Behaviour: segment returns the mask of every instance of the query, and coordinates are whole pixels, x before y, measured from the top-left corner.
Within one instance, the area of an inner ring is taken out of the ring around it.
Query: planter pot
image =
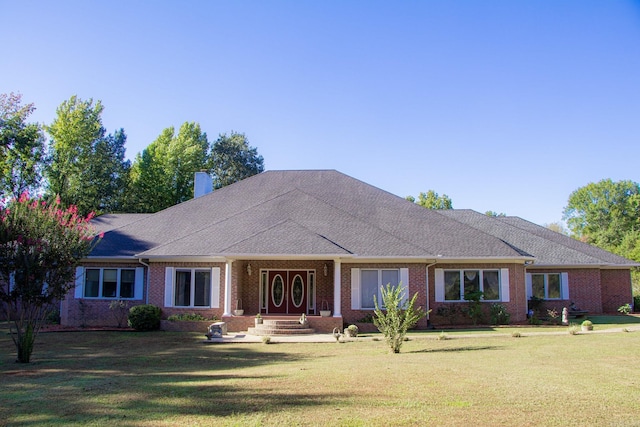
[[[261,318],[256,318],[255,321],[255,325],[257,326],[263,324],[263,319]]]
[[[593,326],[581,326],[581,330],[584,331],[591,331],[593,330]]]
[[[321,317],[330,317],[331,315],[331,311],[329,310],[320,310],[320,313]]]
[[[244,314],[244,310],[242,309],[237,309],[233,311],[233,314],[236,316],[242,316]]]

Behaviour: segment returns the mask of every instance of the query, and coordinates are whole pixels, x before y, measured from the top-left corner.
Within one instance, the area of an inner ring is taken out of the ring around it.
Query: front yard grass
[[[426,334],[404,343],[401,354],[390,354],[383,341],[362,340],[344,343],[305,344],[299,343],[202,345],[203,334],[160,332],[59,332],[42,334],[37,338],[32,365],[16,364],[13,344],[5,329],[0,329],[0,425],[95,425],[146,426],[207,425],[331,425],[354,426],[377,425],[393,426],[432,425],[640,425],[640,331],[574,335],[563,334],[525,335],[530,330],[522,330],[524,337],[476,335],[440,341]]]

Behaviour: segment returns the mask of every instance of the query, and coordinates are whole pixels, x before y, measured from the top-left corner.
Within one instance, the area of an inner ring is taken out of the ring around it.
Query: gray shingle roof
[[[373,258],[510,259],[534,258],[537,265],[610,265],[633,266],[633,262],[516,217],[490,217],[471,210],[429,210],[368,184],[333,170],[311,171],[270,171],[259,174],[201,197],[180,204],[154,214],[140,215],[106,215],[93,220],[99,231],[106,231],[105,237],[92,252],[91,257],[277,257],[320,257],[347,256]]]
[[[455,219],[461,223],[486,232],[503,240],[524,253],[532,254],[535,258],[535,265],[609,265],[632,266],[637,265],[634,262],[596,247],[577,240],[517,217],[490,217],[471,210],[449,210],[438,212],[450,218]]]
[[[334,170],[313,171],[270,171],[259,174],[201,197],[177,205],[131,223],[110,229],[90,256],[97,257],[116,257],[139,256],[147,258],[177,256],[263,256],[279,254],[304,257],[313,256],[350,255],[358,257],[391,257],[518,258],[522,256],[520,252],[494,236],[422,207]]]

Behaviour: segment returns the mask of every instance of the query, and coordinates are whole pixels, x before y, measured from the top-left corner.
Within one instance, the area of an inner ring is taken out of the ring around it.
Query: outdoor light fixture
[[[252,274],[252,268],[250,264],[247,264],[247,273],[250,277]]]
[[[323,269],[324,274],[325,278],[328,274],[328,266],[325,262]]]

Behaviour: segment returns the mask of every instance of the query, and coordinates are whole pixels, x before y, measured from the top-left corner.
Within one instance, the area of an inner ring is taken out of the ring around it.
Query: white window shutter
[[[509,269],[507,268],[503,268],[500,275],[501,277],[501,302],[510,302],[510,290]]]
[[[211,287],[211,308],[220,308],[220,291],[221,269],[218,267],[213,267],[211,270],[211,278],[212,282]]]
[[[134,292],[134,299],[139,300],[143,300],[144,280],[144,267],[136,267],[135,273]]]
[[[533,294],[532,287],[532,277],[531,273],[526,273],[525,277],[526,291],[526,297],[527,301],[531,298]]]
[[[361,308],[360,280],[360,269],[356,268],[351,268],[351,309],[356,309],[356,310]]]
[[[403,304],[408,300],[409,296],[409,269],[407,268],[401,268],[400,271],[400,280],[402,288],[403,296],[401,303],[402,304]]]
[[[173,307],[174,280],[174,267],[165,267],[165,299],[164,303],[165,307]]]
[[[568,274],[568,272],[561,273],[561,290],[562,294],[561,295],[562,299],[568,300],[569,298],[569,285]]]
[[[84,267],[77,267],[76,270],[75,291],[74,298],[79,299],[83,298],[83,292],[85,277],[84,271]]]
[[[444,281],[444,269],[435,269],[435,302],[445,302]]]

